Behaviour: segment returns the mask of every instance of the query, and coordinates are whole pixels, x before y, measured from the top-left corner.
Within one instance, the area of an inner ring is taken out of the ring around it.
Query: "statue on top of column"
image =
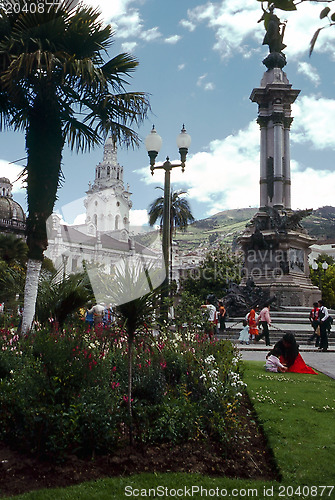
[[[262,62],[270,69],[276,67],[282,68],[286,63],[286,59],[285,56],[282,52],[286,46],[283,42],[283,39],[286,25],[286,21],[282,23],[278,17],[274,13],[274,7],[275,6],[271,5],[268,12],[263,9],[264,13],[259,22],[264,20],[264,24],[266,31],[262,45],[269,45],[270,55]]]
[[[274,7],[271,7],[267,23],[266,24],[266,33],[263,40],[263,45],[268,45],[269,47],[270,53],[275,52],[279,53],[287,46],[283,43],[283,39],[286,23],[287,22],[281,23],[279,18],[273,13]]]

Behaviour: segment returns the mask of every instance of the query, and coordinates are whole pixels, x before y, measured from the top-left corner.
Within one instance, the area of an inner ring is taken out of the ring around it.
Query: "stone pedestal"
[[[252,279],[257,286],[261,286],[264,290],[268,290],[270,295],[276,297],[276,306],[302,306],[311,307],[313,303],[321,298],[321,291],[311,283],[309,276],[308,256],[310,252],[309,247],[314,241],[300,225],[296,220],[303,217],[304,213],[291,211],[290,213],[271,210],[271,214],[265,211],[257,214],[243,233],[239,240],[245,256],[244,273],[242,284],[246,284],[248,279]]]

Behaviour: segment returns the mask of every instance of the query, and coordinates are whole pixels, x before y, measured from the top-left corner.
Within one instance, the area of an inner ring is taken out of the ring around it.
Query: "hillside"
[[[181,251],[190,251],[196,248],[209,246],[215,242],[221,241],[225,243],[234,244],[238,235],[243,231],[246,225],[257,211],[257,208],[245,208],[243,209],[227,210],[218,213],[208,218],[197,221],[190,225],[185,233],[178,231],[173,239],[178,243]],[[315,210],[311,215],[302,220],[302,226],[307,229],[309,234],[319,240],[326,239],[335,239],[335,207],[327,206]],[[149,244],[151,232],[136,238],[144,244]]]

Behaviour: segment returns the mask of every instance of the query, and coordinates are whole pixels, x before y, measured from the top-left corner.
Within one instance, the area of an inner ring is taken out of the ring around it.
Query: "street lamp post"
[[[322,286],[325,279],[326,271],[328,268],[328,264],[326,261],[322,262],[323,276],[322,278],[322,274],[321,270],[319,267],[316,261],[314,260],[312,263],[312,268],[314,271],[318,270],[319,284],[319,288],[322,292]]]
[[[150,161],[151,174],[153,175],[155,169],[163,169],[165,173],[164,182],[164,193],[163,216],[162,246],[165,269],[165,278],[163,283],[162,296],[162,301],[168,297],[169,283],[169,260],[171,236],[171,229],[170,225],[171,209],[170,178],[172,168],[181,167],[183,173],[185,168],[186,158],[191,141],[191,136],[186,132],[184,124],[181,132],[177,137],[177,146],[179,150],[181,163],[171,163],[168,156],[163,164],[156,165],[155,161],[162,144],[162,140],[153,126],[151,132],[146,138],[145,143]]]

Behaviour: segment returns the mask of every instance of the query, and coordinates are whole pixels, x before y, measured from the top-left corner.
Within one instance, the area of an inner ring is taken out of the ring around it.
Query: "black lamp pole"
[[[170,184],[171,170],[174,168],[181,167],[184,173],[186,158],[191,140],[183,125],[182,130],[177,139],[181,161],[180,163],[171,163],[168,156],[163,164],[155,165],[155,160],[159,151],[162,141],[158,135],[154,127],[146,139],[146,145],[150,159],[150,164],[151,174],[154,175],[154,170],[161,169],[165,171],[164,184],[163,224],[162,239],[162,248],[165,267],[165,278],[162,287],[162,294],[161,294],[163,314],[166,318],[168,309],[167,304],[164,304],[169,295],[169,281],[170,259],[171,231],[171,193]]]

